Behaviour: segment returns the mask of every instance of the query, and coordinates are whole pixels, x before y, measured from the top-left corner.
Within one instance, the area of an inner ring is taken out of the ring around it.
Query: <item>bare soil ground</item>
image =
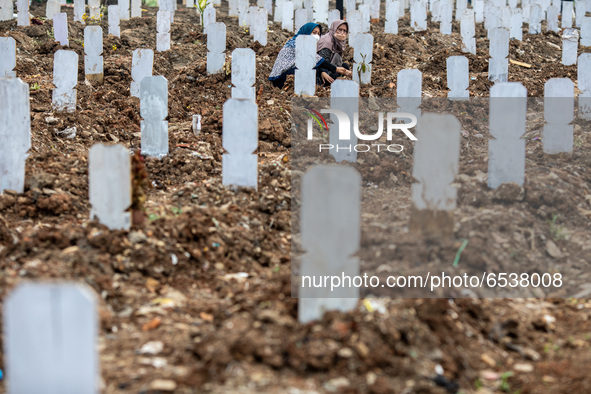
[[[14,37],[17,42],[17,76],[31,85],[32,148],[27,163],[27,187],[23,194],[0,194],[0,301],[22,280],[65,279],[85,282],[100,295],[100,343],[103,393],[160,392],[158,379],[168,379],[178,393],[215,392],[319,392],[430,393],[461,392],[591,393],[591,296],[576,299],[384,299],[384,310],[371,312],[364,304],[351,313],[329,313],[320,321],[306,325],[297,323],[297,299],[291,298],[290,269],[292,171],[290,101],[293,96],[293,79],[280,91],[266,81],[277,53],[291,35],[270,23],[268,46],[260,47],[222,6],[217,18],[227,24],[227,53],[238,47],[251,47],[257,54],[257,100],[259,107],[259,190],[228,190],[221,185],[222,105],[231,95],[230,74],[206,75],[206,41],[194,11],[179,7],[172,28],[172,50],[155,54],[154,75],[164,75],[169,82],[170,155],[160,160],[145,159],[151,188],[146,191],[146,222],[128,231],[110,231],[89,218],[87,167],[88,148],[97,142],[120,143],[133,150],[140,147],[139,100],[129,96],[131,53],[137,47],[155,48],[155,9],[149,8],[140,19],[121,22],[121,38],[104,35],[105,84],[93,86],[84,82],[82,24],[69,22],[70,48],[80,55],[77,111],[71,115],[51,112],[53,53],[62,47],[53,41],[51,20],[19,29],[14,21],[0,23],[0,35]],[[568,158],[543,155],[537,127],[528,135],[526,184],[523,189],[491,191],[486,187],[486,135],[466,127],[462,142],[456,231],[448,241],[412,237],[407,233],[412,160],[410,153],[393,166],[375,167],[380,174],[361,171],[365,182],[379,182],[376,191],[365,189],[369,201],[362,234],[364,246],[380,244],[388,232],[370,230],[376,208],[389,203],[396,247],[382,259],[419,261],[452,260],[462,239],[470,239],[461,261],[475,265],[511,259],[525,267],[541,261],[559,269],[562,261],[578,267],[579,275],[589,275],[591,240],[589,231],[591,142],[588,124],[575,125],[575,150]],[[360,88],[362,97],[393,97],[396,87],[396,73],[402,69],[415,67],[423,71],[425,97],[446,96],[446,58],[463,53],[457,24],[452,36],[442,36],[434,23],[426,33],[412,33],[407,16],[397,36],[383,35],[383,21],[371,27],[375,38],[373,85]],[[543,83],[554,76],[576,79],[576,68],[560,65],[560,36],[546,32],[511,44],[510,58],[531,64],[531,68],[510,64],[510,80],[523,82],[531,97],[543,96]],[[491,85],[487,79],[488,47],[483,28],[477,30],[478,55],[469,55],[472,80],[469,88],[473,96],[487,96]],[[142,347],[149,341],[162,341],[164,350],[155,355],[141,353]],[[203,114],[203,130],[197,138],[191,131],[191,114]],[[70,140],[55,133],[75,125],[77,136]],[[44,5],[32,4],[33,15],[44,15]],[[445,376],[436,378],[435,365],[442,365]],[[318,88],[318,96],[330,96],[330,89]],[[0,345],[0,368],[5,370]]]

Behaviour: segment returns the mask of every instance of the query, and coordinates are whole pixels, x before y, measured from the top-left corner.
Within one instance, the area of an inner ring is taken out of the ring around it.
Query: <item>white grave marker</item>
[[[120,14],[118,5],[108,5],[108,33],[116,37],[120,37]]]
[[[465,10],[461,18],[461,25],[462,47],[462,51],[476,55],[475,25],[474,16],[474,12],[471,10]]]
[[[171,20],[171,13],[166,10],[161,10],[157,12],[157,37],[156,50],[159,52],[167,51],[170,50],[171,42],[170,32]]]
[[[475,15],[475,22],[478,23],[483,23],[484,21],[484,1],[482,0],[474,0],[473,3],[473,7]]]
[[[577,77],[578,87],[580,91],[578,99],[579,117],[586,120],[591,120],[591,53],[583,53],[578,57]]]
[[[370,30],[370,9],[369,5],[365,4],[363,4],[358,7],[359,11],[361,11],[362,19],[362,27],[361,32],[364,33],[368,33]]]
[[[101,56],[103,49],[103,35],[102,28],[96,24],[91,26],[87,26],[84,30],[85,72],[85,76],[88,81],[95,81],[101,83],[103,82],[103,57]]]
[[[254,101],[256,98],[254,85],[256,81],[256,74],[255,69],[256,65],[255,58],[255,54],[253,50],[249,48],[237,48],[232,52],[231,77],[232,83],[234,86],[232,89],[232,98],[241,99],[249,99]]]
[[[510,24],[510,38],[513,38],[519,41],[523,40],[522,39],[523,31],[523,16],[522,12],[515,12],[511,15]]]
[[[371,84],[371,79],[373,48],[373,42],[374,40],[372,35],[368,33],[361,33],[356,35],[354,42],[354,53],[353,76],[353,80],[361,84]]]
[[[0,54],[3,54],[0,57],[0,78],[12,78],[16,77],[16,71],[14,71],[16,64],[16,41],[11,37],[0,37]]]
[[[207,33],[207,27],[211,24],[216,23],[216,8],[208,6],[204,11],[204,16],[203,20],[204,26],[204,31],[206,35]],[[254,23],[251,23],[251,27],[250,32],[253,33],[255,29],[255,27]],[[254,22],[254,15],[253,17],[252,13],[250,17],[252,22]]]
[[[119,14],[119,19],[122,20],[129,20],[130,18],[130,0],[118,0]]]
[[[558,25],[559,8],[555,6],[550,6],[547,10],[547,31],[551,31],[557,33],[560,31],[559,24]]]
[[[331,26],[334,21],[342,19],[340,17],[340,11],[335,9],[328,11],[328,26]]]
[[[46,5],[46,19],[53,19],[54,15],[61,12],[60,11],[61,7],[58,1],[54,0],[49,0]],[[10,19],[12,19],[12,1],[10,1],[11,8],[10,9]]]
[[[92,146],[89,152],[89,192],[91,208],[90,213],[91,220],[95,219],[112,230],[128,230],[131,224],[129,208],[131,204],[131,167],[129,151],[122,145],[107,145],[100,143]]]
[[[456,10],[455,19],[456,21],[460,21],[462,16],[463,16],[464,12],[467,8],[467,0],[456,0]]]
[[[88,0],[89,11],[89,15],[91,18],[100,19],[100,9],[101,3],[100,5],[100,0]]]
[[[581,46],[585,46],[586,47],[591,46],[591,17],[584,17],[581,21],[581,40],[580,42]]]
[[[386,1],[386,19],[384,31],[385,33],[394,34],[398,34],[398,30],[399,8],[400,8],[399,1]]]
[[[453,7],[449,4],[443,4],[440,8],[440,30],[441,34],[447,35],[451,35],[452,31]]]
[[[362,12],[358,10],[352,10],[347,12],[347,17],[349,32],[349,45],[353,46],[355,37],[357,34],[362,33],[363,22],[362,18],[363,18]]]
[[[442,235],[453,233],[453,211],[456,207],[457,188],[451,185],[458,173],[460,145],[460,135],[461,125],[454,115],[446,114],[439,114],[427,113],[421,117],[417,125],[417,139],[415,146],[412,175],[419,182],[412,185],[412,201],[413,209],[411,215],[410,230],[414,232],[427,233],[436,233]]]
[[[252,27],[253,37],[253,41],[257,41],[263,46],[267,46],[267,32],[268,14],[266,9],[260,9],[256,11],[253,17],[253,23]]]
[[[132,66],[131,71],[132,81],[130,87],[130,95],[139,98],[140,96],[140,84],[143,78],[150,76],[152,77],[154,53],[152,49],[134,49],[132,57]]]
[[[52,101],[54,111],[74,112],[76,108],[76,90],[74,89],[77,83],[78,69],[78,55],[75,51],[67,50],[58,50],[54,56],[53,82],[55,89],[53,90]]]
[[[13,393],[64,393],[95,394],[99,392],[99,380],[98,333],[99,327],[96,295],[90,288],[82,284],[66,283],[23,283],[11,292],[4,304],[4,344],[7,381],[7,391]]]
[[[207,45],[208,52],[207,55],[207,74],[214,74],[221,71],[225,63],[226,37],[226,24],[219,22],[217,22],[208,26]]]
[[[141,0],[131,0],[131,18],[138,18],[142,16],[141,4]]]
[[[315,96],[316,78],[316,71],[314,68],[316,65],[316,54],[317,40],[309,35],[301,35],[296,38],[296,55],[295,64],[296,68],[295,72],[294,89],[294,94],[300,95]]]
[[[162,76],[145,76],[140,83],[140,112],[143,119],[141,122],[141,152],[143,155],[156,157],[160,159],[168,154],[168,121],[165,120],[168,115],[168,81]]]
[[[469,85],[469,62],[467,58],[463,56],[452,56],[447,59],[447,84],[449,89],[448,96],[451,99],[462,99],[470,97],[468,89]]]
[[[563,30],[562,39],[563,46],[562,51],[562,64],[567,66],[576,64],[578,51],[579,30],[575,29],[567,29],[569,28]]]
[[[305,251],[300,268],[301,282],[299,290],[298,311],[298,321],[303,324],[321,319],[325,312],[332,310],[349,311],[356,307],[360,291],[358,287],[339,286],[332,289],[328,287],[315,287],[305,282],[312,277],[323,277],[327,275],[355,277],[359,275],[359,258],[353,255],[360,249],[361,235],[361,176],[354,168],[339,166],[315,166],[302,177],[302,194],[301,227],[302,245]]]
[[[53,17],[54,36],[56,41],[57,41],[63,46],[69,46],[68,35],[67,13],[56,13]]]
[[[423,31],[427,29],[427,8],[424,2],[420,0],[418,1],[414,1],[411,6],[410,10],[411,18],[411,26],[414,31]]]
[[[573,131],[574,127],[572,123],[574,119],[574,84],[569,78],[552,78],[547,81],[545,85],[544,96],[544,118],[546,122],[544,125],[542,136],[544,153],[550,154],[567,153],[572,153],[573,147]]]
[[[421,118],[421,108],[420,110],[422,91],[422,73],[416,69],[403,69],[397,73],[397,103],[400,108],[399,112],[410,113],[414,115],[419,119]]]
[[[582,18],[584,18],[586,14],[586,1],[584,0],[576,0],[574,1],[575,11],[575,25],[578,27],[582,26],[581,25]]]
[[[533,35],[534,34],[541,34],[542,7],[538,4],[533,4],[530,11],[529,26],[529,34]]]
[[[314,15],[313,20],[318,23],[327,23],[328,17],[329,2],[326,0],[315,0],[313,1],[314,7]]]
[[[329,142],[334,148],[330,150],[330,154],[334,157],[336,162],[346,161],[354,163],[357,159],[357,153],[353,148],[357,143],[357,137],[353,129],[353,120],[355,115],[359,110],[359,84],[354,81],[341,79],[337,79],[332,83],[331,92],[330,110],[322,109],[320,113],[330,113]],[[349,118],[349,124],[341,124],[337,115],[334,110],[343,112]]]
[[[29,1],[30,0],[17,0],[17,10],[18,8],[17,25],[20,26],[29,26],[30,24]]]
[[[285,1],[287,2],[284,2],[282,10],[283,14],[282,19],[282,29],[286,30],[290,32],[293,32],[293,17],[294,13],[293,2],[289,1]]]
[[[10,189],[20,193],[24,192],[25,174],[25,164],[27,153],[31,146],[31,136],[29,90],[29,85],[16,78],[0,79],[0,194],[6,189]]]
[[[228,186],[247,187],[256,189],[258,185],[257,176],[257,155],[253,153],[257,148],[258,144],[258,108],[255,102],[251,100],[237,99],[228,99],[224,105],[223,110],[223,147],[228,153],[223,155],[222,160],[223,169],[222,172],[222,181],[223,185]]]
[[[305,9],[297,9],[296,11],[295,9],[294,30],[295,32],[299,31],[299,30],[304,24],[308,23],[308,11]]]
[[[567,28],[569,29],[573,27],[573,20],[572,16],[574,11],[573,6],[573,1],[562,1],[562,11],[561,26],[563,29]]]
[[[489,80],[495,82],[507,82],[508,78],[508,65],[509,43],[509,31],[504,28],[495,28],[490,31],[490,53],[491,59],[489,59]]]
[[[494,139],[489,140],[488,185],[491,189],[495,189],[504,183],[515,183],[522,186],[524,181],[525,165],[525,140],[521,138],[525,132],[527,104],[527,92],[521,83],[511,82],[496,83],[491,89],[489,127],[490,133]]]

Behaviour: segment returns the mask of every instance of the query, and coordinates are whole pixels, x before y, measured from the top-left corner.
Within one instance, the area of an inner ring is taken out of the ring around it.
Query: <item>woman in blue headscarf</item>
[[[321,25],[310,22],[302,26],[294,37],[290,39],[280,51],[275,62],[269,78],[273,85],[280,88],[284,86],[287,76],[295,74],[295,42],[298,35],[311,35],[319,41],[322,30]],[[317,55],[317,67],[321,66],[329,69],[334,72],[337,72],[336,67],[331,64],[319,55]]]

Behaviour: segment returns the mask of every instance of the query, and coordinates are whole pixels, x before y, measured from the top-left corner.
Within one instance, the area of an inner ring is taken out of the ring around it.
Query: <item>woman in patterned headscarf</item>
[[[295,74],[295,42],[298,35],[311,35],[320,40],[321,26],[315,23],[307,23],[303,25],[295,36],[289,40],[279,53],[275,62],[269,78],[273,85],[280,88],[284,86],[287,76]],[[317,63],[316,67],[325,67],[336,72],[337,68],[333,66],[323,58],[317,54]]]
[[[346,47],[346,40],[348,32],[348,23],[343,20],[337,20],[332,23],[327,34],[320,38],[317,47],[317,52],[326,62],[317,67],[317,82],[319,85],[332,83],[339,75],[351,76],[352,74],[347,63],[343,63],[343,53]],[[325,67],[326,63],[333,67]]]

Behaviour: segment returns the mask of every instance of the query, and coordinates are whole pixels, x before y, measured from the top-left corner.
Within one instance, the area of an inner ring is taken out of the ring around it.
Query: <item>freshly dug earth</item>
[[[154,75],[165,75],[169,84],[170,155],[160,160],[148,158],[145,162],[150,188],[146,190],[146,220],[129,231],[111,231],[89,218],[87,167],[88,148],[96,143],[120,143],[134,151],[140,147],[139,99],[129,97],[131,54],[135,48],[155,48],[155,11],[150,7],[142,18],[121,22],[121,38],[104,36],[105,84],[96,86],[84,82],[82,24],[69,22],[70,48],[80,54],[77,111],[71,115],[51,112],[53,53],[62,47],[53,41],[51,21],[19,29],[14,21],[0,23],[0,35],[14,37],[17,42],[17,76],[31,85],[32,148],[27,163],[27,185],[24,194],[6,192],[0,196],[0,299],[25,280],[62,279],[85,282],[99,294],[101,373],[104,393],[159,392],[166,385],[175,392],[315,392],[430,393],[461,392],[582,393],[591,391],[591,303],[589,294],[580,299],[394,299],[362,304],[352,313],[328,313],[322,320],[306,325],[297,323],[297,299],[291,298],[290,262],[292,185],[290,100],[293,96],[293,78],[279,91],[266,81],[277,53],[291,35],[270,23],[268,46],[262,47],[228,14],[226,5],[218,11],[218,20],[227,24],[227,54],[237,47],[251,47],[257,54],[257,100],[259,107],[259,190],[231,190],[221,186],[222,106],[232,93],[229,73],[206,75],[206,41],[194,10],[178,9],[172,29],[172,50],[155,54]],[[378,270],[388,261],[451,261],[463,239],[470,240],[460,263],[478,265],[510,259],[528,272],[530,262],[551,262],[558,273],[563,262],[576,265],[580,275],[588,275],[591,249],[589,172],[591,144],[588,123],[575,125],[575,149],[571,156],[551,157],[542,154],[539,128],[528,131],[526,186],[489,191],[484,176],[487,166],[486,133],[465,128],[462,142],[456,227],[450,241],[408,235],[412,148],[395,165],[368,171],[361,168],[365,189],[362,243],[372,254],[361,257],[365,264]],[[425,33],[411,32],[408,17],[400,22],[400,35],[383,35],[383,21],[371,27],[375,40],[372,85],[360,88],[363,97],[393,97],[397,72],[407,67],[422,70],[425,97],[446,97],[446,58],[462,53],[457,23],[453,36],[441,36],[433,23]],[[576,68],[560,65],[559,35],[548,33],[511,43],[510,58],[531,64],[531,68],[510,64],[510,80],[523,82],[530,96],[542,96],[544,81],[554,77],[576,78]],[[478,54],[470,58],[472,96],[489,95],[487,39],[481,26],[477,31]],[[370,224],[387,207],[392,236]],[[191,130],[191,114],[203,115],[203,131],[196,137]],[[150,341],[161,341],[164,347],[156,356],[140,351]],[[372,247],[386,242],[396,245],[379,261]],[[56,133],[76,126],[76,138],[69,139]],[[33,15],[44,15],[45,5],[32,4]],[[318,96],[329,97],[329,88],[318,88]],[[6,371],[0,343],[0,368]],[[436,365],[443,367],[443,376],[436,377]]]

